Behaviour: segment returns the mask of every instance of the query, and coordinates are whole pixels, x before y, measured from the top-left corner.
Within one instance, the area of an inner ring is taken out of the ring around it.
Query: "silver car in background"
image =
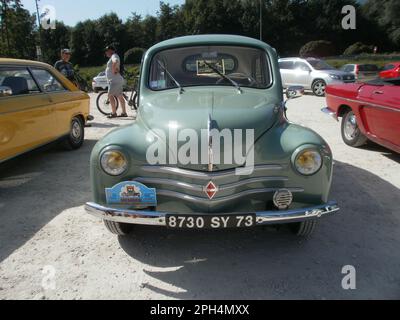
[[[312,90],[315,95],[321,97],[325,95],[325,89],[328,84],[336,84],[351,83],[355,82],[355,75],[350,73],[345,72],[338,70],[331,66],[323,60],[319,59],[311,58],[304,59],[300,58],[283,58],[279,60],[280,69],[284,88],[287,88],[291,86],[301,86],[308,90]]]
[[[379,78],[379,74],[380,70],[378,66],[373,64],[345,64],[340,70],[345,72],[354,74],[356,79],[356,80],[363,81],[372,80],[378,78]]]

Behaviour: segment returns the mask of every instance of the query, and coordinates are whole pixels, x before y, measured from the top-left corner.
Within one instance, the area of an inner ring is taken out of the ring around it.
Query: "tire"
[[[132,230],[133,226],[130,224],[128,224],[116,222],[106,220],[102,220],[104,221],[104,224],[108,231],[112,233],[113,234],[120,236],[125,236],[130,234]]]
[[[108,92],[103,92],[99,94],[97,98],[96,103],[98,109],[102,114],[107,116],[111,114],[112,113],[111,104],[108,97]],[[114,97],[114,98],[116,101],[116,110],[118,110],[119,104],[119,103],[118,99]]]
[[[326,82],[322,80],[317,80],[313,83],[312,88],[313,94],[319,97],[324,97],[325,95],[326,86]]]
[[[341,128],[341,132],[343,141],[349,146],[357,148],[362,146],[366,144],[368,140],[361,132],[358,126],[357,122],[357,118],[352,110],[348,110],[343,116]]]
[[[137,111],[138,107],[138,96],[136,91],[132,96],[132,99],[130,100],[128,100],[127,96],[126,99],[128,101],[128,105],[132,108],[130,109]]]
[[[318,224],[318,221],[316,220],[309,220],[302,222],[293,224],[290,226],[293,233],[300,237],[310,237],[314,232],[315,231]]]
[[[64,142],[64,147],[68,150],[74,150],[79,149],[82,145],[84,141],[85,136],[84,125],[83,120],[79,117],[74,117],[71,122],[71,127],[69,135],[66,138]]]

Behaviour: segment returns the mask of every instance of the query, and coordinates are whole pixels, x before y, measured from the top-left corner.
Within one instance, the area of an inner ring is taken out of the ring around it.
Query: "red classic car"
[[[370,140],[400,154],[400,78],[387,80],[375,80],[365,83],[334,85],[327,86],[326,93],[327,106],[322,111],[331,115],[337,120],[342,116],[342,136],[345,143],[350,146],[355,147],[360,147]]]
[[[380,78],[385,79],[397,78],[400,77],[400,62],[393,62],[395,63],[390,63],[384,66],[383,70],[379,73]]]

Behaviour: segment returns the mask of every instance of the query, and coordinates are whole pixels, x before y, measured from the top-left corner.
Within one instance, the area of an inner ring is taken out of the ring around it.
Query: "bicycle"
[[[124,88],[123,96],[131,110],[135,112],[138,108],[137,81],[139,77],[136,77],[132,86]],[[108,116],[108,115],[112,114],[111,102],[107,90],[99,94],[96,101],[97,107],[100,112],[104,115]],[[117,111],[119,107],[119,101],[116,97],[112,97],[115,99],[116,109]],[[130,92],[130,96],[126,93]]]

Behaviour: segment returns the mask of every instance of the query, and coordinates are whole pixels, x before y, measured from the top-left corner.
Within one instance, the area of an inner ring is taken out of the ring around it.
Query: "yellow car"
[[[89,115],[90,101],[88,95],[78,89],[60,73],[49,65],[39,62],[8,59],[0,59],[0,163],[41,146],[58,140],[62,141],[69,150],[77,149],[82,146],[84,139],[84,130],[86,122],[91,119]]]

